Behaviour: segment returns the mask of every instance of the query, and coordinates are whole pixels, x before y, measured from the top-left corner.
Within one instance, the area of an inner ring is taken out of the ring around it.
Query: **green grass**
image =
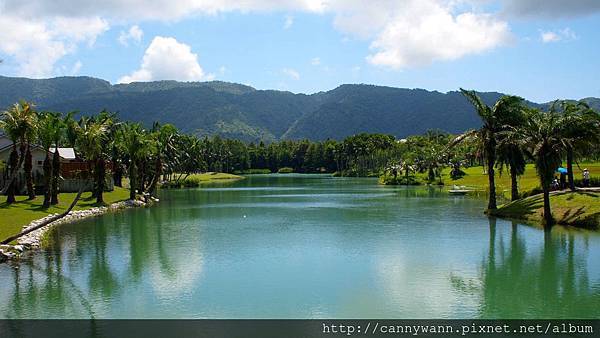
[[[293,173],[294,171],[294,169],[289,167],[283,167],[278,170],[279,175],[280,174],[284,174]]]
[[[198,187],[203,184],[206,184],[223,180],[233,180],[242,179],[245,177],[227,173],[209,172],[206,173],[198,174],[194,174],[190,175],[183,180],[183,176],[180,181],[172,180],[168,182],[163,183],[162,188],[191,188]]]
[[[243,175],[250,174],[270,174],[272,170],[265,168],[262,169],[249,169],[241,171],[237,171],[233,173],[238,174],[245,174]]]
[[[198,174],[193,174],[189,176],[188,175],[188,179],[192,179],[197,180],[201,182],[206,182],[214,180],[231,179],[242,179],[243,177],[238,175],[226,173],[210,172],[206,173]]]
[[[483,167],[470,167],[462,170],[467,174],[461,178],[456,180],[452,180],[449,175],[450,171],[448,168],[443,171],[443,180],[445,185],[450,188],[454,185],[463,186],[482,191],[489,191],[487,174],[483,174]],[[533,164],[528,164],[525,171],[524,175],[519,177],[519,193],[525,193],[539,187],[539,179]],[[510,191],[511,187],[509,171],[504,171],[501,176],[497,169],[495,174],[496,190],[498,195],[502,195],[506,198],[510,198]],[[588,168],[592,177],[596,177],[600,176],[600,163],[581,163],[580,168]],[[581,179],[582,173],[577,166],[574,166],[575,179]]]
[[[600,225],[600,193],[596,192],[578,191],[574,192],[566,191],[557,192],[551,193],[550,203],[553,216],[558,224],[597,229]],[[503,205],[497,210],[493,212],[493,215],[503,217],[519,219],[537,224],[541,224],[543,217],[543,196],[539,194],[533,196]]]
[[[43,196],[38,196],[33,200],[27,200],[27,196],[17,196],[17,202],[7,206],[4,195],[0,204],[0,240],[4,239],[19,232],[23,226],[29,224],[31,221],[42,218],[50,214],[64,212],[70,205],[78,193],[61,193],[59,196],[59,204],[46,209],[42,209]],[[129,190],[123,188],[115,187],[115,191],[105,192],[103,196],[106,204],[111,204],[120,201],[127,200],[129,196]],[[91,192],[85,192],[73,210],[81,210],[90,209],[97,206],[95,202],[95,198],[91,198]]]

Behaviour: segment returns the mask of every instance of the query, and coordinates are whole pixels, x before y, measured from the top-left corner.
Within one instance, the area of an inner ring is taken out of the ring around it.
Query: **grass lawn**
[[[238,175],[226,173],[212,172],[206,172],[208,173],[197,174],[193,174],[189,176],[188,175],[188,179],[198,180],[202,183],[204,183],[215,180],[230,179],[241,179],[244,177]]]
[[[46,209],[42,209],[43,196],[37,196],[35,200],[28,201],[26,196],[17,196],[17,202],[11,205],[7,205],[4,196],[0,197],[2,202],[0,202],[0,240],[4,239],[19,232],[23,226],[34,220],[44,217],[49,214],[63,212],[67,209],[74,199],[77,193],[61,193],[59,196],[59,204]],[[108,204],[129,199],[129,190],[123,188],[115,187],[115,190],[111,192],[105,192],[103,197],[107,205]],[[91,198],[91,192],[85,192],[73,210],[80,210],[89,209],[97,206],[95,203],[95,198]]]
[[[565,191],[551,193],[551,208],[553,216],[558,224],[578,226],[579,227],[598,228],[600,224],[600,193],[596,192],[579,191],[575,192]],[[503,205],[493,214],[497,216],[521,219],[535,223],[540,224],[542,220],[543,204],[543,196],[540,194]]]
[[[446,168],[443,172],[443,180],[445,185],[450,189],[452,185],[465,186],[476,190],[489,191],[488,184],[488,176],[483,171],[483,167],[471,167],[462,170],[467,174],[458,180],[452,180],[449,175],[450,169]],[[539,179],[533,164],[528,164],[524,174],[519,179],[519,192],[522,193],[533,189],[539,186]],[[505,198],[510,198],[510,192],[511,186],[509,173],[505,170],[501,176],[497,169],[495,173],[496,179],[496,190],[498,195],[504,195]],[[592,177],[600,176],[600,163],[581,163],[580,168],[588,168]],[[582,179],[582,172],[575,164],[574,169],[575,179]]]

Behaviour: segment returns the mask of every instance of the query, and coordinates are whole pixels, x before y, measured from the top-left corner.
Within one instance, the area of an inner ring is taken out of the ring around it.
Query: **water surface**
[[[550,233],[510,221],[490,219],[481,214],[486,202],[477,198],[447,195],[436,188],[378,186],[373,179],[336,178],[320,175],[270,175],[250,177],[241,181],[211,185],[203,188],[162,191],[159,206],[112,214],[61,227],[52,233],[48,248],[32,255],[17,266],[0,264],[0,318],[414,318],[600,318],[600,237],[597,233],[556,228]]]

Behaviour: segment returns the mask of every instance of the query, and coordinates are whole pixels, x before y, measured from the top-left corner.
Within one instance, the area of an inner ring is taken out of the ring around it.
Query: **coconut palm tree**
[[[19,168],[25,163],[24,168],[28,195],[29,199],[35,198],[35,193],[33,188],[32,161],[30,147],[30,143],[34,138],[37,125],[37,116],[33,108],[33,104],[21,100],[19,103],[15,103],[10,109],[2,113],[0,128],[4,129],[8,136],[13,142],[13,149],[9,158],[10,175],[6,186],[2,192],[7,192],[7,203],[12,203],[15,201],[16,185],[15,181]],[[20,156],[17,152],[17,144],[19,144],[19,148]]]
[[[527,113],[527,117],[522,125],[517,127],[511,127],[511,132],[506,135],[520,141],[523,146],[528,146],[535,161],[536,170],[538,175],[543,192],[543,197],[544,209],[543,214],[545,227],[549,228],[553,225],[554,221],[552,214],[549,195],[551,185],[555,171],[561,164],[561,152],[563,149],[563,142],[561,133],[563,126],[563,118],[560,113],[552,110],[548,112],[543,112],[536,109],[529,109]]]
[[[136,190],[140,185],[138,178],[139,174],[138,171],[139,163],[147,153],[148,145],[148,141],[145,131],[139,123],[124,123],[119,130],[119,138],[124,151],[128,157],[128,167],[127,165],[130,183],[130,199],[134,200],[136,196]]]
[[[453,146],[466,139],[479,138],[483,145],[489,184],[489,191],[488,210],[492,210],[497,209],[494,169],[497,158],[498,133],[506,129],[508,125],[517,125],[515,121],[519,119],[522,111],[522,98],[515,96],[503,96],[491,107],[485,104],[475,91],[470,91],[460,88],[461,92],[475,108],[483,124],[481,128],[477,130],[471,130],[457,137],[449,146]]]
[[[100,119],[81,118],[78,129],[77,145],[83,156],[88,162],[93,174],[93,194],[96,198],[96,204],[104,204],[103,197],[105,175],[104,165],[105,157],[105,145],[107,141],[107,134],[108,126],[107,121]]]
[[[58,190],[57,184],[54,184],[56,174],[59,170],[56,163],[60,164],[59,156],[56,149],[52,160],[50,155],[52,145],[58,148],[58,143],[57,143],[61,136],[61,123],[62,121],[59,113],[41,112],[43,113],[38,114],[38,140],[46,153],[46,156],[43,163],[44,179],[44,196],[43,207],[47,208],[50,206],[54,196],[57,196]],[[51,204],[58,204],[58,198],[56,197],[56,203]]]
[[[579,153],[585,152],[588,149],[592,148],[594,144],[600,143],[600,116],[594,111],[584,102],[579,102],[563,101],[561,104],[563,114],[562,119],[562,126],[561,139],[566,153],[567,173],[569,180],[569,186],[572,191],[575,190],[573,170],[573,164],[575,156]],[[552,110],[556,110],[556,104],[553,103]]]
[[[12,141],[12,150],[9,156],[9,159],[7,164],[9,172],[9,178],[2,192],[7,194],[6,204],[11,204],[15,202],[16,184],[15,177],[22,163],[17,150],[17,145],[19,138],[19,119],[16,110],[20,108],[19,106],[14,106],[9,110],[2,112],[2,118],[0,121],[0,127]]]
[[[508,135],[501,135],[497,149],[497,166],[501,176],[503,171],[504,167],[508,167],[511,180],[511,201],[519,200],[518,177],[524,174],[526,166],[526,152],[523,146],[516,140]]]
[[[35,199],[35,193],[33,179],[33,163],[31,149],[31,145],[35,138],[37,131],[37,114],[34,109],[34,105],[25,101],[21,101],[20,104],[22,108],[21,111],[22,134],[20,135],[21,149],[21,153],[23,157],[23,149],[25,150],[24,157],[24,169],[28,199],[29,200]]]

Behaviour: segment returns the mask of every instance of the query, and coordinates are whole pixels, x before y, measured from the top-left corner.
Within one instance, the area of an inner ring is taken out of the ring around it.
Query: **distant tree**
[[[585,102],[577,102],[563,101],[561,104],[562,112],[561,121],[561,141],[566,152],[567,172],[569,180],[569,186],[572,191],[575,191],[573,168],[573,164],[574,160],[578,154],[584,154],[600,142],[600,119],[598,113],[594,112]],[[556,104],[550,109],[555,110]]]

